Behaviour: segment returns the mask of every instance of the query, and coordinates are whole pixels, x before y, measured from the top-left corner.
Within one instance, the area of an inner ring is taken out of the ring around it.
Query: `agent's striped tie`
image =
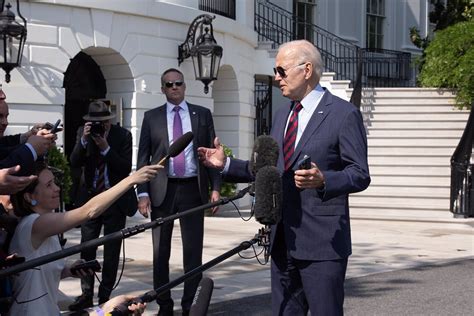
[[[290,161],[295,149],[295,145],[298,128],[298,115],[299,111],[303,108],[300,102],[296,102],[293,109],[287,128],[284,139],[283,149],[284,155],[285,170],[288,170],[291,166]]]

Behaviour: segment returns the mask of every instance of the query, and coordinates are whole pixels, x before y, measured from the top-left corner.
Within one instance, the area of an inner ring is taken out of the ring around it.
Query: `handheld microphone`
[[[268,135],[260,135],[255,141],[253,148],[252,154],[249,163],[250,172],[255,176],[261,168],[268,166],[276,166],[277,164],[279,153],[279,148],[277,143],[275,139]]]
[[[189,315],[192,316],[203,316],[207,315],[208,308],[212,295],[214,284],[213,280],[207,277],[203,277],[200,282],[196,291],[190,310]]]
[[[260,223],[264,225],[273,225],[279,222],[281,218],[282,192],[282,182],[280,174],[277,168],[273,166],[267,166],[260,169],[256,176],[255,185],[255,219]]]
[[[170,145],[168,152],[168,154],[163,157],[158,163],[158,164],[163,166],[166,160],[167,160],[171,157],[174,157],[181,153],[190,143],[193,139],[193,134],[191,131],[186,133],[180,137]]]

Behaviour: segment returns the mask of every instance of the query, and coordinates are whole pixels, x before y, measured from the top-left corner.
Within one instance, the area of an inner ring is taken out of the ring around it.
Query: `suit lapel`
[[[191,127],[194,137],[197,137],[197,133],[199,132],[198,128],[199,124],[199,112],[197,108],[192,104],[187,103],[191,122]],[[197,147],[193,145],[193,152],[195,161],[198,161],[197,152]],[[197,145],[197,142],[192,143]]]
[[[282,114],[276,117],[272,129],[272,135],[276,140],[277,141],[280,153],[277,164],[278,168],[282,170],[284,169],[283,154],[283,145],[286,123],[292,107],[291,104],[288,105],[286,110],[282,110]]]
[[[169,148],[169,142],[168,140],[169,138],[167,126],[167,119],[166,104],[164,104],[164,105],[158,108],[158,112],[156,116],[152,119],[157,121],[148,123],[152,124],[156,124],[159,128],[157,129],[161,135],[158,139],[162,139],[165,149],[165,153],[167,153]],[[167,127],[165,128],[162,127]]]
[[[300,154],[305,145],[311,138],[321,124],[325,119],[329,113],[331,108],[329,106],[332,102],[332,96],[327,90],[325,93],[310,119],[300,139],[289,164],[293,164],[295,160]]]

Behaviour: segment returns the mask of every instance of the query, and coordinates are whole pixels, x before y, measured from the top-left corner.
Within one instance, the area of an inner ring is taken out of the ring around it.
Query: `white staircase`
[[[405,88],[376,88],[374,89],[364,89],[361,108],[363,114],[368,136],[369,165],[372,182],[368,189],[350,196],[351,216],[374,219],[374,217],[400,219],[429,219],[452,218],[449,208],[450,188],[450,158],[454,151],[464,130],[469,115],[469,111],[461,111],[454,106],[454,96],[451,92],[441,91],[437,89]]]

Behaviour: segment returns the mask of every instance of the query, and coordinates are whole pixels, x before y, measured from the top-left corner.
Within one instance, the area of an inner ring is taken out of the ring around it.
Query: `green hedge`
[[[457,94],[456,101],[460,109],[465,108],[469,109],[471,103],[474,99],[474,21],[472,21],[458,23],[436,33],[434,38],[425,50],[426,55],[424,64],[419,79],[422,86],[431,87],[450,88],[455,90]]]

